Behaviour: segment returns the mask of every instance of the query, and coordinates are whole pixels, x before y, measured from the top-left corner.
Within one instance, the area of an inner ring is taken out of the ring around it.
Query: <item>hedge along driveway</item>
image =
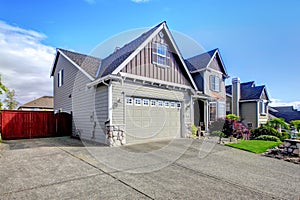
[[[268,141],[258,140],[242,140],[237,143],[233,143],[227,144],[225,145],[228,146],[243,150],[251,152],[258,154],[262,153],[269,149],[277,146],[283,143],[281,142]]]

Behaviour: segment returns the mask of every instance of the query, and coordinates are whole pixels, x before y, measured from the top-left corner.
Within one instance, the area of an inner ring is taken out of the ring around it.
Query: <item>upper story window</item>
[[[260,114],[265,115],[266,113],[267,107],[266,102],[264,102],[263,100],[258,103],[260,103],[259,108],[260,106]]]
[[[220,78],[218,76],[212,75],[210,77],[210,89],[211,91],[220,92]]]
[[[60,87],[63,85],[64,79],[64,71],[62,68],[58,73],[58,78],[57,76],[58,83],[57,81],[57,86]]]
[[[168,51],[168,47],[166,45],[159,43],[154,43],[153,46],[152,52],[153,52],[152,56],[153,64],[156,64],[162,66],[169,66],[170,60],[169,52]]]

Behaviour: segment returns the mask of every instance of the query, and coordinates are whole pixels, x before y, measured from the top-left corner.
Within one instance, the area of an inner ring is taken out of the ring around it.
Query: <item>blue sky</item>
[[[206,0],[192,1],[150,0],[146,1],[140,0],[50,0],[39,1],[35,0],[0,0],[0,68],[3,80],[10,87],[16,90],[18,99],[21,103],[43,95],[52,95],[52,82],[49,75],[56,47],[69,49],[88,54],[98,45],[109,38],[122,32],[138,28],[152,27],[165,20],[169,28],[184,34],[193,39],[207,51],[218,47],[230,77],[240,77],[243,82],[254,80],[257,85],[266,84],[269,94],[275,103],[300,103],[300,94],[298,90],[298,77],[300,73],[300,15],[300,2],[296,0],[281,1],[277,0],[257,0],[239,1],[229,0],[225,1],[219,0],[212,1]]]

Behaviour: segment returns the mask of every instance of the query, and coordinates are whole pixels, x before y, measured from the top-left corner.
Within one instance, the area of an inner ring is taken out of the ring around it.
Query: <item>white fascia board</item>
[[[258,99],[254,99],[250,100],[240,100],[239,102],[243,103],[244,102],[258,102],[260,100]]]
[[[57,51],[62,55],[72,64],[80,71],[85,75],[92,81],[95,79],[91,76],[84,70],[72,60],[61,51],[58,49]]]
[[[55,56],[55,58],[52,64],[52,69],[50,75],[51,78],[52,74],[54,74],[55,65],[56,61],[58,58],[57,59],[58,53],[58,51],[56,51]]]
[[[172,44],[175,49],[176,52],[174,52],[178,55],[179,55],[180,60],[182,64],[183,65],[185,70],[188,75],[191,82],[194,88],[194,89],[198,90],[198,89],[189,71],[187,67],[179,50],[175,42],[173,37],[168,28],[167,28],[165,23],[163,23],[163,26],[167,34],[170,39]]]
[[[159,26],[161,27],[159,27],[144,41],[134,52],[119,65],[112,73],[112,74],[116,74],[115,75],[119,73],[134,57],[150,42],[151,42],[152,38],[156,35],[163,29],[163,25],[164,23]]]
[[[217,50],[218,55],[220,59],[222,66],[226,75],[229,77],[229,76],[227,72],[222,58],[219,52],[219,50]]]
[[[126,73],[120,72],[120,74],[122,77],[136,80],[140,80],[146,82],[152,83],[156,83],[160,85],[164,85],[174,87],[180,88],[193,90],[193,88],[189,86],[180,84],[174,83],[169,82],[156,79],[140,76]]]
[[[113,80],[111,79],[116,80],[121,80],[123,79],[119,76],[113,75],[109,74],[111,75],[107,75],[92,82],[87,84],[86,86],[89,88],[98,84],[107,80]]]

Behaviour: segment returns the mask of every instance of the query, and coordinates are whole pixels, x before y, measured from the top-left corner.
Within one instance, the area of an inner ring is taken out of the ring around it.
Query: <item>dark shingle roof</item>
[[[300,120],[300,111],[298,111],[291,106],[282,106],[280,107],[269,107],[272,109],[269,109],[269,113],[274,116],[278,118],[282,118],[286,120],[285,121],[289,123],[290,121],[295,120]]]
[[[49,109],[53,109],[53,97],[51,96],[43,96],[39,98],[32,101],[26,103],[19,107],[19,109],[22,108],[38,108]]]
[[[190,72],[196,70],[204,68],[206,68],[211,59],[215,53],[218,49],[214,49],[214,50],[209,51],[205,53],[203,53],[187,59],[185,61]]]
[[[62,52],[73,61],[95,79],[96,75],[101,59],[99,58],[94,57],[82,54],[75,52],[70,51],[62,49],[58,49]]]
[[[241,83],[240,86],[240,96],[241,94],[240,100],[255,100],[260,99],[262,93],[265,88],[265,86],[264,85],[260,86],[255,86],[254,81],[252,81],[250,82]],[[226,85],[226,93],[232,95],[232,85],[228,85],[227,87]]]
[[[144,33],[137,38],[122,47],[101,61],[101,68],[99,73],[97,77],[98,78],[105,76],[112,73],[117,67],[121,64],[149,37],[157,28],[161,26],[161,24],[166,22],[162,22],[148,31]]]

